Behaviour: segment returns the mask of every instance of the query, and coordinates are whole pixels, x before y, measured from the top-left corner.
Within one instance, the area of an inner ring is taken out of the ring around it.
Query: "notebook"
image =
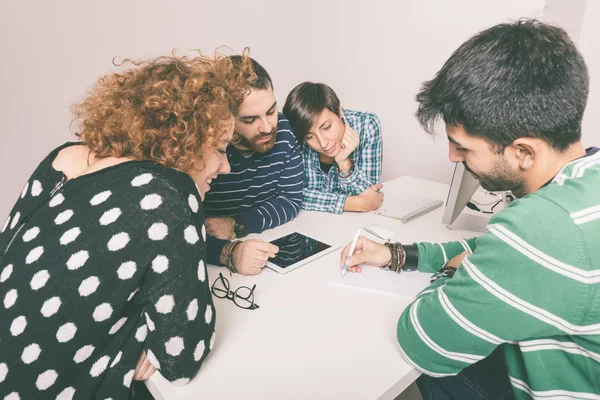
[[[403,271],[398,274],[375,267],[369,266],[362,266],[362,273],[355,273],[349,272],[343,277],[339,276],[341,271],[337,270],[334,276],[330,279],[329,284],[337,286],[345,287],[405,297],[414,298],[424,289],[430,284],[431,273],[423,273],[416,271]]]

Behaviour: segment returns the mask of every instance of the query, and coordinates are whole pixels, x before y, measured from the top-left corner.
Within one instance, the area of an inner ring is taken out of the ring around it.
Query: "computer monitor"
[[[446,206],[442,222],[450,229],[469,232],[484,233],[490,217],[486,215],[477,215],[469,213],[461,213],[474,194],[479,186],[479,181],[476,179],[467,171],[462,163],[456,163],[451,185],[446,202]]]

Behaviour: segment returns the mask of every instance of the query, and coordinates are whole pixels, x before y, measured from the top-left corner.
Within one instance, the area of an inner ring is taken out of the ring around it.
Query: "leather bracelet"
[[[232,274],[233,273],[237,273],[237,270],[233,262],[233,257],[234,249],[243,241],[237,240],[233,242],[232,241],[230,246],[229,247],[226,259],[226,266]]]
[[[390,249],[391,258],[389,263],[380,267],[382,269],[391,270],[397,273],[401,272],[405,262],[406,258],[406,253],[401,243],[397,242],[393,243],[387,242],[384,245]]]

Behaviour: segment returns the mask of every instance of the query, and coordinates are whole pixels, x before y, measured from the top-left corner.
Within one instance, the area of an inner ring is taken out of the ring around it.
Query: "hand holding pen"
[[[342,277],[345,273],[344,270],[348,270],[352,272],[361,272],[360,264],[365,264],[378,267],[380,266],[389,264],[391,257],[390,249],[384,245],[370,240],[357,234],[357,233],[353,242],[347,245],[342,252],[340,265],[342,268]]]

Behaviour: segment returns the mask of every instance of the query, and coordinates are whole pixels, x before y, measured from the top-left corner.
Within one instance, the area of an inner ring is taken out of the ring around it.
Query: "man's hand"
[[[219,217],[217,218],[206,218],[205,222],[206,230],[208,234],[219,239],[226,240],[231,240],[235,235],[234,231],[235,223],[235,219],[228,217]]]
[[[384,186],[380,183],[376,183],[378,184],[373,185],[362,192],[358,197],[362,200],[363,206],[362,211],[366,212],[378,209],[381,205],[383,201],[384,195],[383,193],[379,191]]]
[[[459,268],[465,256],[469,255],[470,253],[466,251],[465,251],[460,254],[454,257],[445,264],[445,265],[449,267],[453,267],[457,269]]]
[[[279,250],[277,246],[259,239],[250,239],[244,241],[236,246],[233,253],[233,264],[238,273],[245,275],[252,275],[260,273],[265,264],[268,259],[274,257]]]
[[[360,139],[358,134],[348,125],[346,125],[344,135],[342,139],[341,146],[341,150],[335,158],[334,158],[340,170],[345,171],[350,170],[350,162],[349,157],[359,144]]]
[[[360,236],[358,240],[352,257],[346,258],[350,250],[351,242],[346,246],[342,252],[340,265],[341,269],[346,262],[349,271],[354,272],[361,272],[361,269],[358,265],[363,263],[374,266],[381,266],[389,264],[391,257],[390,249],[386,246],[372,241],[364,237]]]
[[[157,369],[151,364],[147,358],[146,351],[142,350],[136,366],[133,378],[135,380],[141,381],[149,379]]]

